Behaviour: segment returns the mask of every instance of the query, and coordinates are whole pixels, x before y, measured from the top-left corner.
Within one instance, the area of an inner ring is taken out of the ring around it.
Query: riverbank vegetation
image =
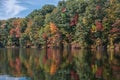
[[[47,47],[57,47],[61,48],[66,47],[72,48],[70,47],[79,48],[83,48],[87,47],[91,48],[95,48],[98,46],[112,48],[120,46],[120,1],[118,0],[68,0],[64,1],[65,0],[59,2],[57,6],[51,5],[46,5],[41,8],[42,9],[35,10],[29,14],[29,15],[24,18],[13,18],[6,20],[0,20],[0,47],[40,47],[38,48]]]

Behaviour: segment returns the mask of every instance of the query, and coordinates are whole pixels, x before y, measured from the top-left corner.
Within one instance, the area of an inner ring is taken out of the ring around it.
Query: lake
[[[0,49],[0,80],[120,80],[120,52],[116,51],[113,50],[113,49],[106,51],[108,50],[97,50],[91,49],[93,50],[85,49],[79,49],[71,50],[63,49],[65,50],[55,49],[44,49],[20,48],[9,48],[7,49]]]

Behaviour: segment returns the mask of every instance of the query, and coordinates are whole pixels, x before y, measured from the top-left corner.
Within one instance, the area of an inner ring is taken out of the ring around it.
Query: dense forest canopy
[[[48,46],[63,46],[64,43],[64,45],[81,46],[88,46],[96,44],[96,41],[100,39],[100,40],[102,43],[102,45],[105,45],[110,44],[109,39],[110,36],[113,36],[110,34],[116,34],[120,33],[120,0],[64,0],[59,2],[57,6],[51,5],[46,5],[41,8],[42,9],[35,10],[29,14],[29,15],[24,18],[13,18],[6,20],[0,20],[0,46],[4,47],[11,46],[16,46],[25,47],[34,46],[39,47],[44,44],[46,44]],[[113,42],[118,42],[118,40],[117,40]],[[120,38],[118,35],[117,38]]]

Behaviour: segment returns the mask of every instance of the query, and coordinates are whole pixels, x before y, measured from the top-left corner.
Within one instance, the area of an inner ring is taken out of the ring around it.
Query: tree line
[[[106,46],[106,45],[110,44],[110,38],[111,40],[113,34],[116,34],[120,32],[120,1],[118,0],[67,0],[58,2],[57,6],[51,5],[44,5],[41,9],[35,10],[29,14],[29,15],[24,18],[11,18],[7,20],[0,20],[0,46],[3,47],[62,47],[73,47],[77,48],[86,47],[93,47],[90,45],[102,45]],[[120,37],[118,35],[116,40],[115,38],[113,42],[119,42]]]

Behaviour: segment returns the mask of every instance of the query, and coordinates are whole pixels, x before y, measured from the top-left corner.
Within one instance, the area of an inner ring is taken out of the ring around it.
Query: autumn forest
[[[44,5],[41,9],[35,10],[29,14],[29,15],[24,18],[11,18],[7,20],[0,20],[0,46],[1,48],[8,47],[14,47],[33,48],[31,47],[43,48],[47,47],[60,48],[66,47],[71,48],[95,48],[100,47],[109,48],[113,48],[116,46],[120,46],[120,0],[68,0],[64,1],[59,1],[59,2],[57,6],[51,5]]]

